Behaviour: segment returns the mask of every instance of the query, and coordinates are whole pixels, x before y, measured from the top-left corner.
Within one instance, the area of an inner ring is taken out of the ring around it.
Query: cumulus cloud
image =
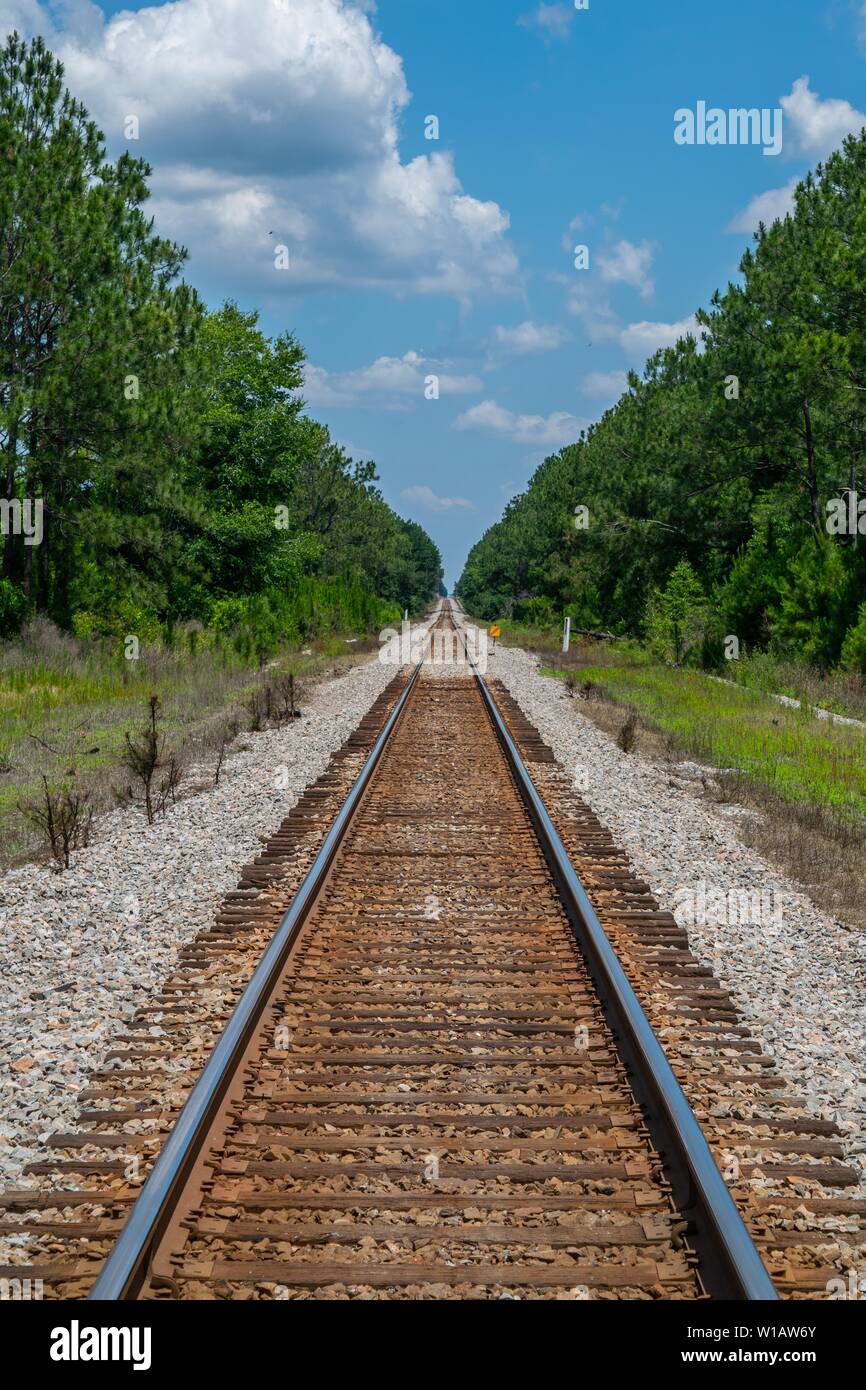
[[[597,259],[602,279],[611,283],[621,282],[629,285],[638,290],[643,299],[651,298],[654,292],[654,283],[649,273],[654,249],[652,243],[644,241],[639,246],[624,239],[617,242],[608,252],[599,252]]]
[[[568,39],[575,10],[564,4],[548,4],[541,0],[536,9],[518,17],[518,24],[527,28],[534,28],[541,32],[546,42]]]
[[[775,220],[784,218],[794,208],[794,193],[798,180],[795,176],[784,187],[768,191],[753,198],[747,206],[731,220],[727,228],[728,232],[745,233],[753,233],[761,222],[769,227]]]
[[[482,390],[482,379],[472,375],[455,375],[447,370],[447,364],[441,364],[410,350],[402,358],[382,356],[366,367],[342,373],[329,373],[326,369],[310,364],[305,366],[303,395],[308,404],[315,406],[349,406],[361,404],[385,405],[394,408],[406,407],[416,401],[423,401],[428,376],[435,375],[438,379],[440,395],[470,394]]]
[[[631,357],[646,358],[662,347],[673,346],[678,340],[689,334],[697,335],[700,330],[694,315],[675,323],[642,321],[631,324],[619,332],[619,339],[622,346]]]
[[[804,75],[794,81],[791,92],[779,99],[784,113],[784,149],[787,154],[804,157],[814,161],[823,159],[840,146],[847,135],[859,133],[866,124],[866,116],[846,100],[835,98],[822,99],[811,89],[809,75]],[[727,231],[753,233],[761,222],[768,226],[794,209],[794,191],[798,181],[796,177],[782,187],[769,190],[757,196],[730,221]]]
[[[415,293],[442,292],[460,295],[511,288],[518,264],[507,237],[509,217],[496,203],[475,199],[463,188],[449,152],[438,152],[402,162],[398,148],[398,120],[410,100],[400,57],[376,35],[364,5],[339,0],[180,0],[120,13],[108,19],[87,0],[64,7],[62,28],[51,22],[56,6],[25,0],[0,1],[0,25],[43,34],[65,65],[67,83],[100,123],[113,151],[125,145],[124,123],[129,114],[139,117],[141,139],[128,145],[154,166],[152,209],[161,232],[189,244],[197,265],[231,266],[237,278],[292,292],[324,285],[360,285]],[[274,247],[285,244],[290,249],[290,269],[275,270]]]
[[[803,76],[794,81],[791,93],[779,99],[785,118],[785,148],[789,149],[789,135],[792,130],[794,153],[822,159],[841,144],[846,135],[859,132],[866,124],[866,116],[846,100],[830,98],[823,100],[810,88],[809,76]]]
[[[693,315],[678,322],[670,322],[642,320],[624,325],[612,308],[603,291],[589,284],[569,287],[567,302],[568,311],[581,320],[588,333],[592,334],[592,343],[614,343],[619,345],[633,362],[641,361],[662,347],[674,345],[678,339],[690,333],[698,335],[699,331],[696,319]],[[616,377],[615,373],[589,373],[585,382],[599,385],[607,378]]]
[[[589,397],[601,399],[617,399],[627,388],[627,375],[625,371],[613,370],[609,372],[590,372],[583,379],[580,388],[582,394]]]
[[[520,355],[540,353],[556,349],[564,343],[568,336],[564,330],[555,325],[541,325],[528,320],[512,328],[497,326],[494,337],[497,344],[515,355]]]
[[[424,507],[435,512],[443,512],[455,509],[474,509],[474,503],[462,497],[445,497],[439,496],[428,486],[414,486],[402,490],[401,497],[408,502]]]
[[[461,430],[478,429],[506,437],[519,444],[538,444],[558,448],[575,441],[587,423],[566,412],[555,412],[546,417],[526,414],[515,414],[492,400],[485,400],[458,416],[454,427]]]

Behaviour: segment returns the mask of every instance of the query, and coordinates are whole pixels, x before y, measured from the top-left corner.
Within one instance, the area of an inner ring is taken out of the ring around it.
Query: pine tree
[[[103,135],[63,85],[63,69],[37,37],[28,44],[13,33],[0,53],[0,336],[0,432],[6,497],[39,498],[43,509],[43,539],[38,547],[6,537],[3,574],[19,582],[32,605],[63,615],[75,557],[84,551],[110,570],[116,557],[133,570],[161,552],[157,505],[143,506],[143,494],[158,498],[172,454],[187,444],[184,418],[191,389],[185,357],[202,313],[197,297],[186,285],[173,286],[186,256],[182,249],[155,236],[142,207],[148,195],[149,166],[124,154],[114,164],[106,160]]]

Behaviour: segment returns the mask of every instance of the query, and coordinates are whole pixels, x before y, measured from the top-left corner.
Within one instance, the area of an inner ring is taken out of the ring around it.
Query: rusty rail
[[[149,1256],[169,1218],[174,1203],[200,1151],[210,1125],[290,953],[295,940],[314,903],[353,816],[364,795],[388,741],[401,716],[424,663],[417,664],[335,820],[315,860],[230,1017],[229,1022],[184,1105],[132,1209],[128,1219],[88,1298],[95,1300],[134,1299],[146,1273]]]
[[[464,643],[466,655],[562,899],[578,943],[606,1010],[623,1059],[627,1062],[635,1092],[642,1102],[652,1134],[668,1171],[677,1204],[695,1223],[693,1239],[701,1258],[702,1276],[715,1297],[752,1300],[775,1300],[779,1296],[717,1166],[698,1121],[631,986],[483,678]]]
[[[585,962],[595,984],[635,1094],[640,1101],[680,1211],[692,1219],[704,1286],[713,1297],[770,1300],[778,1295],[724,1183],[700,1127],[614,951],[483,678],[469,658],[480,693]],[[411,674],[310,869],[251,978],[172,1129],[90,1294],[93,1300],[135,1299],[146,1281],[152,1254],[172,1219],[184,1186],[200,1157],[210,1127],[265,1010],[300,931],[318,897],[385,750],[403,715],[424,663],[419,663]]]

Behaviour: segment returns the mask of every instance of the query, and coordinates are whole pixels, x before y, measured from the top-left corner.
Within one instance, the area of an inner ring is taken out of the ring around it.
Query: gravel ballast
[[[688,928],[693,949],[732,992],[742,1012],[783,1073],[816,1113],[833,1116],[850,1142],[863,1133],[866,1110],[863,1039],[866,1034],[866,936],[821,913],[799,886],[738,839],[732,807],[717,808],[691,789],[701,783],[684,763],[677,770],[624,752],[586,717],[558,680],[538,675],[538,656],[518,649],[499,649],[489,657],[488,679],[500,678],[572,778],[580,795],[607,826],[659,903]]]
[[[115,811],[98,822],[92,846],[74,853],[70,869],[60,874],[42,863],[15,869],[0,877],[0,1186],[15,1186],[27,1162],[45,1156],[39,1145],[51,1132],[68,1127],[77,1110],[76,1098],[90,1071],[99,1064],[119,1026],[171,972],[179,949],[209,924],[224,894],[236,885],[241,867],[256,857],[262,839],[273,833],[304,790],[320,773],[394,675],[395,667],[373,660],[334,680],[311,687],[302,718],[286,728],[242,735],[222,770],[218,787],[185,795],[150,827],[140,809]],[[213,780],[213,765],[191,770],[183,791]]]
[[[395,674],[395,667],[374,660],[314,689],[299,721],[284,729],[245,735],[223,769],[219,787],[185,796],[151,827],[139,810],[118,811],[100,821],[93,846],[74,855],[71,869],[59,875],[43,864],[16,869],[0,877],[0,1040],[0,1185],[18,1186],[25,1163],[44,1156],[43,1139],[74,1121],[78,1094],[124,1022],[170,974],[180,948],[210,923],[222,898],[260,848]],[[822,914],[796,885],[736,838],[736,820],[695,793],[687,764],[673,769],[623,752],[566,697],[561,682],[537,675],[537,657],[519,650],[501,648],[489,657],[488,679],[500,678],[575,781],[576,790],[610,829],[660,903],[688,926],[693,949],[733,992],[742,1013],[795,1088],[818,1114],[833,1115],[850,1140],[862,1132],[866,1103],[863,1065],[865,937]],[[758,897],[760,920],[734,920],[717,909],[745,890]],[[191,773],[190,784],[212,778],[212,767]]]

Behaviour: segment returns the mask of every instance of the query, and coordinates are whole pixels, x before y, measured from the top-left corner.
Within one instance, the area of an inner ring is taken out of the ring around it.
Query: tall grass
[[[762,654],[758,654],[730,664],[724,675],[745,687],[766,693],[784,694],[800,700],[804,703],[866,721],[866,678],[861,673],[838,671],[825,674],[796,662]]]
[[[860,868],[866,848],[866,730],[816,719],[814,706],[866,719],[866,693],[863,678],[840,673],[824,676],[797,664],[761,655],[729,664],[729,685],[696,670],[665,667],[633,641],[573,641],[568,655],[561,653],[561,631],[502,622],[502,641],[539,653],[541,674],[560,678],[573,696],[584,695],[574,706],[613,737],[622,732],[624,718],[638,717],[638,749],[660,759],[689,756],[722,771],[704,780],[709,791],[720,800],[738,802],[761,813],[736,821],[742,838],[807,886],[814,900],[848,923],[866,928]],[[802,701],[800,709],[787,707],[770,696],[784,693]]]
[[[817,721],[808,708],[788,708],[752,690],[713,682],[699,672],[657,666],[596,666],[584,666],[579,673],[613,700],[634,709],[656,727],[675,737],[679,745],[701,760],[737,773],[767,788],[786,801],[821,805],[848,819],[866,821],[866,730]]]
[[[569,669],[542,666],[542,672],[574,682],[575,688],[590,687],[579,709],[608,732],[622,719],[622,710],[637,714],[642,728],[639,741],[657,745],[650,754],[670,758],[687,754],[717,770],[703,785],[717,800],[739,803],[760,813],[737,821],[741,838],[806,886],[814,901],[850,925],[866,928],[861,869],[866,846],[866,730],[817,720],[807,705],[791,709],[752,689],[715,682],[697,672],[637,663],[630,666],[590,665]]]
[[[187,764],[203,763],[225,744],[227,726],[249,727],[244,707],[263,681],[291,673],[300,685],[327,672],[338,672],[377,647],[376,634],[399,616],[397,606],[383,602],[351,580],[321,580],[303,579],[290,593],[268,595],[266,601],[233,601],[222,608],[222,626],[206,629],[197,623],[175,627],[162,641],[141,642],[137,660],[126,660],[122,637],[75,638],[42,618],[26,624],[16,639],[0,643],[0,865],[20,860],[35,849],[34,832],[17,808],[38,794],[44,777],[52,789],[73,783],[91,790],[97,810],[108,809],[124,776],[121,766],[125,732],[140,725],[147,701],[153,693],[160,696],[165,731],[175,747],[184,746]]]

